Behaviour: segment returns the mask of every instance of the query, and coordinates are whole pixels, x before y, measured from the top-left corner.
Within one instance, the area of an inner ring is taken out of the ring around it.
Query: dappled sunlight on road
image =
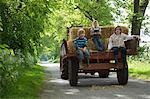
[[[42,62],[38,64],[45,67],[59,67],[60,65],[60,63],[54,63],[46,62]]]
[[[68,89],[63,93],[68,94],[75,94],[80,92],[80,90],[78,89],[73,88],[75,89]]]
[[[113,94],[114,96],[122,98],[127,98],[127,96],[125,95],[117,94]],[[129,98],[128,97],[128,99],[129,99]]]
[[[60,74],[61,74],[59,70],[60,68],[60,64],[58,63],[51,63],[45,62],[40,64],[40,65],[46,67],[45,69],[46,77],[45,88],[41,96],[42,98],[40,99],[150,99],[150,87],[149,89],[150,83],[145,81],[129,78],[129,80],[128,84],[124,86],[118,85],[116,73],[110,73],[109,77],[107,78],[99,78],[98,72],[94,74],[96,75],[92,75],[89,73],[86,74],[82,73],[79,74],[78,85],[75,87],[70,86],[68,80],[64,80],[60,78]]]
[[[147,94],[143,95],[137,95],[143,98],[144,99],[150,99],[150,95],[145,95]]]
[[[49,81],[49,82],[61,84],[69,84],[68,80],[57,79],[53,79]]]

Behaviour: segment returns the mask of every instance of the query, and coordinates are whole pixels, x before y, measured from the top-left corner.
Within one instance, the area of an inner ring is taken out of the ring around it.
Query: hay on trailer
[[[101,30],[101,32],[102,36],[101,34],[102,38],[109,38],[114,32],[115,27],[113,26],[105,26],[101,27],[102,32]],[[122,26],[121,25],[122,33],[128,34],[128,29],[126,27]]]
[[[114,32],[115,27],[113,26],[102,26],[101,28],[102,32],[101,30],[102,36],[101,34],[102,38],[109,38]],[[78,35],[78,30],[83,27],[73,27],[71,28],[70,29],[69,36],[69,40],[73,40],[78,36],[77,33]],[[91,27],[84,27],[83,29],[85,30],[85,34],[87,39],[90,39],[91,38],[90,33],[90,31]],[[128,29],[126,27],[122,26],[121,25],[122,33],[128,34]]]
[[[86,27],[84,29],[85,31],[85,35],[87,39],[90,39],[91,37],[90,33],[91,29],[91,27]]]
[[[96,50],[96,47],[92,39],[88,39],[88,41],[87,48],[91,50]]]
[[[104,38],[103,40],[104,44],[103,42],[105,50],[109,49],[108,48],[109,38]]]
[[[76,37],[78,37],[77,33],[78,35],[78,30],[83,27],[73,27],[71,28],[70,29],[69,36],[69,40],[67,41],[68,53],[75,53],[75,49],[73,41],[74,41]],[[101,33],[102,33],[101,37],[104,45],[104,47],[107,51],[108,44],[109,42],[109,38],[114,32],[115,27],[113,26],[102,26],[101,29],[102,29]],[[96,47],[93,41],[92,40],[91,36],[90,35],[90,31],[91,27],[84,27],[83,29],[85,30],[85,34],[87,39],[88,39],[88,45],[87,46],[89,50],[96,50]],[[128,29],[126,27],[122,26],[121,25],[122,33],[128,34]]]
[[[85,30],[85,36],[87,39],[91,38],[90,33],[90,29],[92,28],[88,27],[83,27],[85,28],[79,27],[73,27],[70,29],[69,36],[69,40],[74,40],[77,36],[78,38],[78,30],[82,28],[83,29]]]
[[[67,45],[68,53],[75,53],[75,49],[74,45],[73,40],[69,40],[68,42],[67,40]]]
[[[67,45],[68,53],[75,53],[75,49],[76,50],[74,46],[74,44],[72,40],[68,41],[67,40]],[[88,39],[87,49],[88,48],[90,50],[96,50],[96,47],[92,39]],[[107,49],[108,45],[109,38],[104,38],[106,39],[103,39],[104,48]]]
[[[79,29],[79,27],[73,27],[70,29],[69,36],[69,40],[73,40],[78,36],[77,33]]]

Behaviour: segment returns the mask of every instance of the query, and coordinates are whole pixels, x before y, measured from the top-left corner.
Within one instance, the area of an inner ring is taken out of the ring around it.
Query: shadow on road
[[[46,73],[45,85],[44,86],[43,92],[41,95],[41,99],[121,99],[150,99],[150,81],[145,81],[134,79],[129,78],[128,84],[124,86],[118,85],[118,83],[116,73],[110,73],[109,78],[99,78],[98,74],[92,75],[88,74],[86,75],[81,73],[80,75],[79,73],[78,85],[75,87],[70,86],[68,80],[62,80],[60,77],[59,66],[58,62],[57,64],[42,64],[42,66],[46,67],[45,73]]]

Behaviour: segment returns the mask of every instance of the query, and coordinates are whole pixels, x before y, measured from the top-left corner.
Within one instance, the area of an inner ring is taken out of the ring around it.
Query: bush
[[[12,50],[7,48],[9,47],[6,45],[0,45],[0,88],[1,88],[0,90],[1,92],[8,87],[13,84],[13,82],[17,81],[16,80],[16,76],[17,78],[18,73],[17,69],[19,64],[18,62],[19,62],[17,58],[15,56]]]
[[[14,85],[14,84],[17,80],[23,73],[26,69],[27,68],[31,68],[32,65],[33,67],[34,62],[35,62],[33,57],[28,53],[25,55],[21,54],[20,52],[16,52],[16,54],[13,53],[15,52],[11,49],[9,49],[9,46],[5,45],[0,45],[0,91],[1,95],[6,92],[8,91],[10,90],[8,90],[10,86]]]
[[[148,45],[144,45],[144,46],[138,48],[138,54],[134,56],[130,56],[129,59],[130,62],[134,60],[135,61],[148,62],[150,63],[150,47]]]

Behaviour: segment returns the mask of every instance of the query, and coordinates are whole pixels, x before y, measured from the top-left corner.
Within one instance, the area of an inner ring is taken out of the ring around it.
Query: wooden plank
[[[105,52],[91,51],[90,54],[90,60],[95,59],[109,60],[110,60],[114,59],[114,55],[112,51],[111,52],[105,51]],[[130,49],[127,49],[127,55],[136,55],[137,54],[136,50],[135,52]],[[76,57],[76,54],[74,53],[69,53],[71,54],[67,54],[68,59],[69,58],[72,57]],[[119,57],[117,58],[121,59],[121,53],[119,53]]]
[[[123,67],[123,65],[120,61],[120,63],[117,64],[119,65],[116,65],[112,63],[92,63],[87,67],[81,68],[84,70],[96,70],[105,69],[109,69],[114,68],[119,69]],[[85,66],[86,66],[86,64],[82,64]]]

